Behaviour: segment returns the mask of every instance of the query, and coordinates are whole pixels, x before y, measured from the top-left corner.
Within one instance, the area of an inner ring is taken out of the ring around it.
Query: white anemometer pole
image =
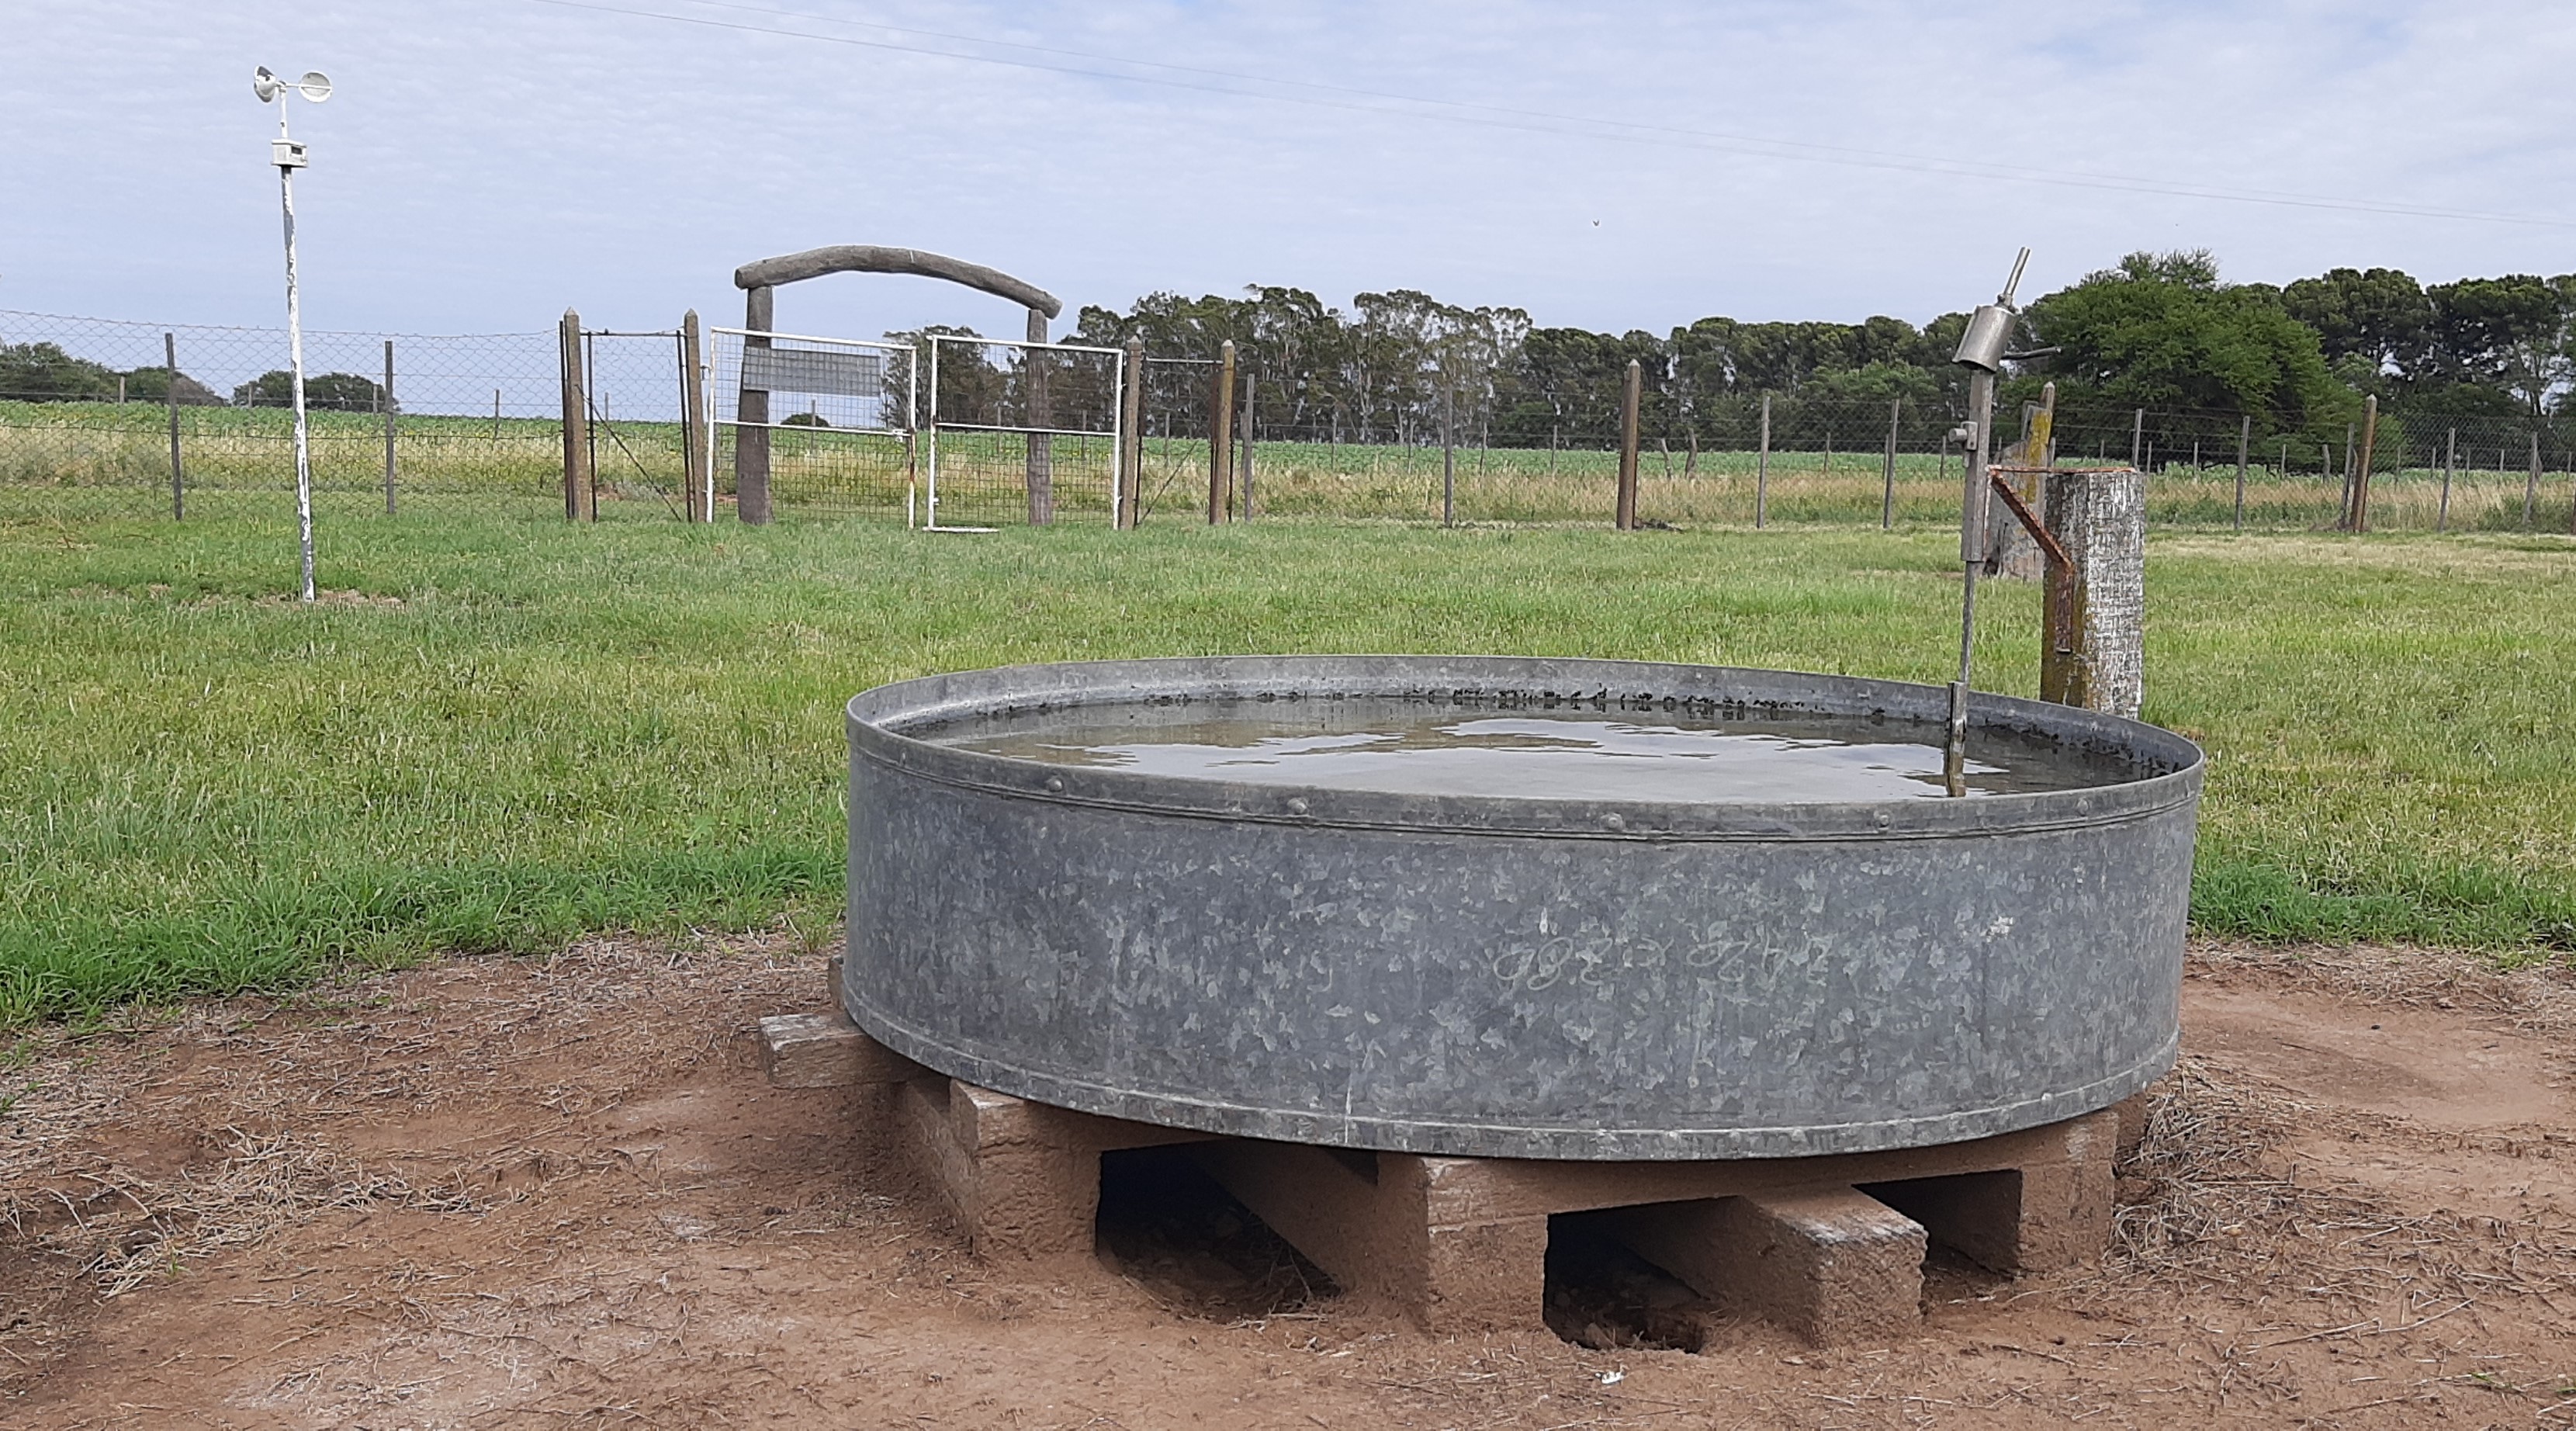
[[[307,165],[305,146],[289,137],[285,97],[290,90],[302,94],[309,102],[321,103],[331,95],[330,82],[320,71],[308,72],[292,86],[264,67],[255,70],[254,93],[264,103],[278,104],[279,135],[272,143],[272,160],[280,174],[285,254],[287,311],[290,348],[294,451],[301,560],[301,599],[309,604],[316,599],[309,448],[292,189],[292,172]]]

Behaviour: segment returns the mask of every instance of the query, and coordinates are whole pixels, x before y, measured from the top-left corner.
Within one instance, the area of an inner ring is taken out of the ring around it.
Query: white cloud
[[[686,305],[730,317],[735,263],[824,242],[892,242],[948,251],[1015,271],[1077,303],[1291,282],[1343,303],[1357,289],[1409,286],[1458,302],[1521,304],[1541,322],[1661,330],[1699,316],[1921,318],[1984,298],[2019,242],[2033,245],[2035,288],[2054,287],[2138,247],[2210,246],[2234,277],[2280,281],[2340,264],[2395,264],[2425,277],[2564,269],[2575,229],[2265,205],[1825,163],[1475,111],[1387,113],[1377,100],[1160,71],[1180,84],[1306,96],[1320,105],[623,16],[522,0],[303,5],[177,0],[69,7],[12,2],[13,86],[0,105],[12,141],[0,162],[0,306],[176,320],[270,322],[276,303],[274,192],[250,67],[331,70],[341,94],[295,118],[316,159],[299,185],[314,324],[444,331],[543,327],[566,303],[616,325],[666,324]],[[788,10],[1371,91],[1888,153],[2567,220],[2575,27],[2548,5],[1999,5],[1974,9],[1869,3],[1627,6],[1610,15],[1528,3],[1016,5],[759,0]],[[1013,328],[999,304],[921,281],[841,279],[783,296],[787,326],[868,332],[930,320]],[[1076,70],[1112,66],[677,0],[601,0],[715,21],[1012,56]]]

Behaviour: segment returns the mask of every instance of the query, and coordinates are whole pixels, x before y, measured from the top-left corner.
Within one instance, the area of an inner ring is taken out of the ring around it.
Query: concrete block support
[[[1724,1307],[1771,1321],[1822,1346],[1902,1336],[1918,1324],[1927,1241],[1925,1227],[1867,1195],[1846,1187],[1795,1193],[1755,1194],[1631,1209],[1616,1216],[1613,1232],[1632,1249]]]
[[[1036,1104],[929,1072],[877,1044],[838,1013],[763,1019],[761,1054],[774,1082],[786,1087],[875,1086],[884,1095],[873,1115],[981,1257],[1048,1259],[1087,1256],[1095,1243],[1103,1152],[1192,1142],[1213,1178],[1347,1291],[1439,1333],[1542,1328],[1551,1216],[1612,1211],[1612,1234],[1702,1293],[1825,1345],[1886,1338],[1917,1323],[1925,1247],[1935,1241],[2011,1276],[2071,1267],[2098,1255],[2108,1241],[2122,1112],[2111,1110],[1997,1137],[1931,1147],[1805,1158],[1684,1162],[1606,1162],[1447,1158],[1226,1138]]]
[[[1432,1331],[1534,1328],[1542,1323],[1548,1219],[1552,1214],[1668,1205],[1620,1219],[1638,1252],[1714,1297],[1756,1310],[1806,1334],[1828,1340],[1882,1335],[1916,1316],[1923,1247],[1937,1240],[1998,1271],[2016,1275],[2073,1266],[2099,1254],[2109,1235],[2118,1115],[2108,1111],[2021,1132],[1942,1146],[1802,1159],[1649,1163],[1458,1159],[1357,1153],[1251,1140],[1212,1141],[1198,1156],[1217,1181],[1349,1292],[1382,1302]],[[1796,1292],[1774,1278],[1747,1284],[1728,1270],[1766,1263],[1805,1270],[1812,1286]]]
[[[1198,1156],[1212,1176],[1284,1239],[1329,1273],[1345,1292],[1389,1308],[1436,1332],[1541,1325],[1548,1215],[1544,1206],[1500,1207],[1494,1194],[1493,1161],[1344,1152],[1311,1146],[1227,1139],[1207,1146]]]
[[[838,1010],[829,1013],[769,1016],[759,1022],[759,1045],[763,1072],[773,1086],[801,1088],[889,1085],[924,1076],[926,1071],[875,1042]]]
[[[1196,1141],[1209,1135],[1079,1113],[1020,1099],[935,1075],[905,1083],[897,1092],[893,1116],[898,1141],[940,1199],[977,1256],[1040,1259],[1087,1255],[1093,1250],[1100,1189],[1100,1155],[1106,1151]]]
[[[2115,1163],[2126,1163],[2136,1155],[2146,1136],[2154,1092],[2151,1088],[2114,1105],[2112,1111],[2118,1119]]]

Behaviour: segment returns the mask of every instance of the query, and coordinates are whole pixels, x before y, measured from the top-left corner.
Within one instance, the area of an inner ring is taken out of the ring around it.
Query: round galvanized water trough
[[[2132,721],[1997,695],[1974,698],[1973,737],[2041,738],[2100,760],[2105,783],[1981,798],[1759,803],[1431,795],[1197,778],[1042,762],[941,744],[939,733],[1100,703],[1313,701],[1388,696],[1500,711],[1585,705],[1611,712],[1941,722],[1948,697],[1939,687],[1781,672],[1602,661],[1448,657],[1246,657],[1049,665],[936,676],[884,686],[851,700],[846,1011],[875,1038],[930,1068],[1004,1092],[1099,1114],[1252,1137],[1445,1155],[1602,1159],[1745,1159],[1858,1151],[1969,1139],[2072,1117],[2135,1093],[2172,1065],[2202,755],[2187,739]]]

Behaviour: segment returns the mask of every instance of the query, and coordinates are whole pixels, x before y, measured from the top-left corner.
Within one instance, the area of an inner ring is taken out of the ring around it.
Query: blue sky
[[[2211,247],[2231,278],[2282,281],[2340,264],[2401,266],[2423,278],[2576,270],[2576,15],[2546,4],[1635,4],[1602,11],[1539,3],[1250,4],[596,0],[607,10],[534,0],[275,4],[228,0],[0,4],[11,82],[0,101],[0,307],[175,322],[275,324],[280,303],[271,117],[248,91],[252,67],[328,70],[339,94],[293,117],[315,160],[299,181],[310,325],[419,332],[536,330],[572,304],[597,324],[667,327],[685,307],[737,322],[736,263],[828,242],[932,248],[1011,270],[1077,304],[1286,282],[1344,304],[1354,291],[1412,286],[1453,302],[1519,305],[1541,323],[1662,330],[1712,312],[1750,318],[1926,317],[1988,298],[2019,243],[2035,248],[2029,292],[2045,291],[2136,248]],[[781,328],[862,334],[934,320],[1016,332],[1004,304],[926,281],[841,277],[785,291]],[[2539,220],[2510,222],[2139,192],[2126,181]],[[1999,177],[1994,167],[2116,177],[2110,188]]]

